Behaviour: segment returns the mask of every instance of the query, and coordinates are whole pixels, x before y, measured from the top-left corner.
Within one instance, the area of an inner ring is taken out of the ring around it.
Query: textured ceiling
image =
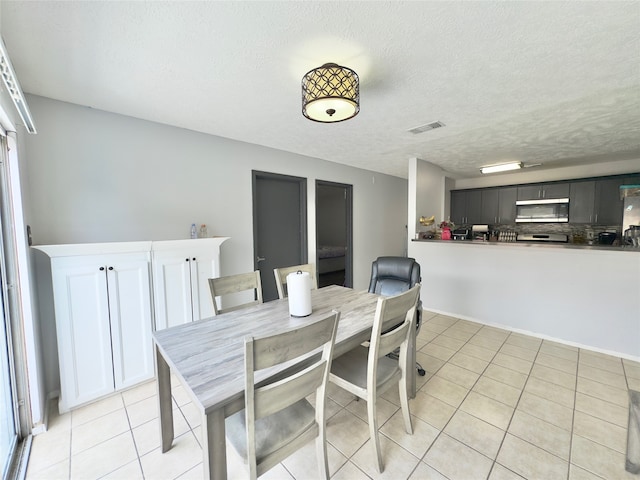
[[[543,164],[542,168],[640,157],[640,2],[530,2],[526,1],[438,2],[181,2],[44,2],[3,0],[0,6],[2,34],[24,92],[355,166],[406,178],[408,158],[417,157],[438,165],[457,178],[476,177],[480,166],[512,160]],[[361,111],[354,119],[336,124],[318,124],[302,117],[300,81],[305,72],[329,61],[353,68],[361,77]],[[435,120],[447,126],[414,136],[406,130]]]

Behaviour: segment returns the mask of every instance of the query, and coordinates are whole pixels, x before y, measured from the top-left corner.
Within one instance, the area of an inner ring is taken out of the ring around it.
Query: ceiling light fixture
[[[320,67],[313,69],[302,77],[302,112],[305,117],[314,121],[326,123],[334,123],[349,119],[357,115],[360,109],[359,102],[359,78],[356,72],[346,67],[340,66],[334,63],[326,63]]]
[[[501,172],[520,169],[524,165],[520,162],[513,162],[509,163],[482,167],[480,170],[482,174]]]

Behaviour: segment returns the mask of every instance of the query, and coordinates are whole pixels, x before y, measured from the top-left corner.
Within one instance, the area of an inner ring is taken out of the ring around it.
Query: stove
[[[528,242],[545,242],[568,243],[568,236],[565,234],[517,234],[516,241],[521,242],[521,241]]]

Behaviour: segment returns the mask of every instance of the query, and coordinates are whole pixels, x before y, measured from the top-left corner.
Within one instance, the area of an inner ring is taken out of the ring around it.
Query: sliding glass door
[[[8,470],[17,441],[16,425],[14,411],[14,402],[13,385],[11,371],[8,335],[8,320],[6,317],[4,290],[1,295],[0,304],[0,317],[2,328],[0,335],[0,459],[3,473],[2,478],[6,478]],[[0,261],[0,267],[3,271],[1,276],[4,277],[4,265]]]

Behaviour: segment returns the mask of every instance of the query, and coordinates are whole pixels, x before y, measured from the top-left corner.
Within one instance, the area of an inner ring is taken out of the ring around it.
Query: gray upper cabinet
[[[570,186],[569,205],[569,223],[574,224],[593,223],[594,219],[595,181],[580,181],[578,182],[572,182]]]
[[[517,187],[504,187],[499,189],[499,205],[497,223],[502,224],[515,222],[516,214]]]
[[[543,199],[564,198],[568,198],[570,193],[570,182],[561,182],[559,183],[542,184],[522,185],[517,187],[517,200],[532,200]]]
[[[497,223],[499,200],[499,189],[495,188],[481,190],[481,200],[482,206],[478,223],[481,224],[492,224]]]
[[[615,225],[622,224],[623,208],[623,202],[620,198],[619,187],[626,182],[621,178],[612,178],[610,179],[596,180],[595,185],[595,214],[593,222],[598,225]]]
[[[517,187],[503,187],[501,188],[490,188],[481,190],[481,197],[482,207],[478,223],[483,224],[498,224],[511,223],[515,222],[515,205],[517,197]]]
[[[482,215],[482,190],[458,190],[451,192],[451,197],[450,220],[456,225],[466,225],[475,223],[479,223]]]

